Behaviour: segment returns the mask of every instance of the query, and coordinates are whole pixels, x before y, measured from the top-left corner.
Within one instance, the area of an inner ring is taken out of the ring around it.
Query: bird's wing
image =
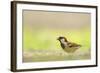
[[[82,45],[80,45],[75,43],[69,42],[68,45],[70,47],[77,47]]]

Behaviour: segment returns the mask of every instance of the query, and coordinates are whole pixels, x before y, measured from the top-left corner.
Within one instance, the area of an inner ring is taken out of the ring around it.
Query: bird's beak
[[[59,40],[59,38],[56,39]]]

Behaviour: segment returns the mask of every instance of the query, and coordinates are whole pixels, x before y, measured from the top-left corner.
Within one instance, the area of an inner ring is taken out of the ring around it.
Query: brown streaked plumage
[[[56,40],[59,40],[62,48],[64,48],[62,49],[68,53],[73,53],[74,52],[81,47],[81,45],[74,43],[70,42],[64,37],[60,37]]]

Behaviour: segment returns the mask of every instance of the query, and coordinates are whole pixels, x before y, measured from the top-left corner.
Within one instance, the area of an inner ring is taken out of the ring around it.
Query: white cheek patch
[[[65,40],[63,39],[61,39],[61,42],[65,42]]]
[[[61,39],[61,42],[65,45],[67,45],[67,41],[66,43],[65,39]]]

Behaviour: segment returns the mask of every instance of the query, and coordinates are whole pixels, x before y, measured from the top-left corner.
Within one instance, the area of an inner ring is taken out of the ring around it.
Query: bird
[[[61,36],[56,39],[60,41],[60,44],[63,50],[67,53],[73,53],[82,46],[80,44],[72,43],[74,42],[69,42],[66,37]]]

